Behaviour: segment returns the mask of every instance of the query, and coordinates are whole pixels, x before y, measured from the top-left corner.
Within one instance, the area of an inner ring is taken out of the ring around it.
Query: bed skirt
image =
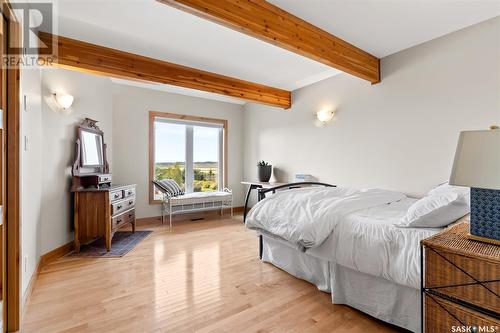
[[[394,283],[385,279],[353,270],[337,264],[299,251],[285,242],[263,236],[263,242],[262,261],[268,262],[294,276],[314,284],[319,290],[331,293],[332,297],[332,303],[348,305],[381,320],[409,330],[415,332],[420,332],[421,327],[420,314],[420,290]]]
[[[317,286],[319,290],[331,293],[330,275],[329,262],[309,255],[291,247],[286,243],[263,236],[263,242],[262,261],[271,263],[275,266],[298,278],[305,280]]]

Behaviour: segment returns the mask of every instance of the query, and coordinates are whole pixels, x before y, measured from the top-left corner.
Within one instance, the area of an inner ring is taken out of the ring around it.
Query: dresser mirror
[[[87,129],[80,128],[81,150],[81,166],[86,168],[89,167],[100,167],[104,165],[103,154],[103,139],[101,134],[87,130]]]
[[[72,172],[73,176],[72,189],[93,188],[101,188],[111,186],[111,174],[109,174],[109,166],[106,155],[106,145],[104,142],[104,133],[97,125],[97,121],[86,117],[81,124],[77,128],[77,136],[75,154],[75,160],[73,164]]]

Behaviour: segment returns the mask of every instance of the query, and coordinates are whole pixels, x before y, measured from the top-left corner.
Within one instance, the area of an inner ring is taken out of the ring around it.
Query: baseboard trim
[[[31,277],[27,287],[26,291],[23,296],[22,300],[21,317],[21,324],[22,322],[22,318],[24,318],[24,315],[26,310],[26,306],[32,294],[41,269],[40,261],[39,261],[35,268],[35,269]]]
[[[71,252],[74,248],[74,242],[72,241],[55,249],[41,256],[39,266],[40,264],[40,268],[44,267],[44,266],[53,261]]]
[[[244,206],[240,206],[238,207],[234,207],[233,209],[233,213],[242,213],[244,210]]]

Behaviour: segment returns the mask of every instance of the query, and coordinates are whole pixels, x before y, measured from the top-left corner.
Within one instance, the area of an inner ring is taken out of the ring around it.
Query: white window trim
[[[194,165],[193,148],[194,150],[193,126],[191,125],[184,124],[186,129],[185,136],[185,150],[186,148],[185,157],[185,189],[186,193],[192,193],[194,188]]]

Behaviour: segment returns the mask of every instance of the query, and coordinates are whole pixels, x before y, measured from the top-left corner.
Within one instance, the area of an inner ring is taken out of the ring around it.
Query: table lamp
[[[452,185],[471,187],[470,198],[471,206],[470,229],[469,239],[476,240],[500,245],[500,130],[498,126],[491,126],[489,130],[465,131],[461,132],[459,138],[452,171],[449,184]]]

